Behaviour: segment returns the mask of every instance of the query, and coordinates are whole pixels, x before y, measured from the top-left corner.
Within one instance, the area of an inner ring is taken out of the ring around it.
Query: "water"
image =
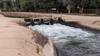
[[[33,31],[37,31],[45,36],[46,36],[52,40],[58,49],[60,56],[100,56],[100,40],[99,42],[100,39],[99,34],[92,32],[80,29],[81,28],[76,28],[72,27],[59,24],[55,24],[53,25],[36,25],[31,27]]]

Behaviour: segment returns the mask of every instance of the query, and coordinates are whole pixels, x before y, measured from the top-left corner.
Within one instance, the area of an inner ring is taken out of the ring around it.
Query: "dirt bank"
[[[0,16],[0,56],[54,56],[55,52],[54,51],[52,42],[45,37],[40,34],[36,32],[33,32],[27,28],[20,25],[17,23],[21,20],[18,20],[18,17],[16,21],[16,18],[11,18],[5,17],[1,15]]]

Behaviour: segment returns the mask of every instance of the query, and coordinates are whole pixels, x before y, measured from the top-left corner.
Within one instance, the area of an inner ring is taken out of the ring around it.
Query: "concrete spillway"
[[[54,24],[46,25],[42,25],[40,21],[42,21],[41,18],[44,19],[48,20],[51,18],[47,19],[49,18],[42,18],[45,17],[51,17],[51,14],[33,13],[27,13],[29,14],[25,13],[24,14],[22,13],[23,14],[19,13],[19,15],[17,12],[13,13],[13,12],[9,14],[9,11],[8,14],[8,15],[7,14],[8,13],[3,13],[6,15],[4,16],[16,16],[16,15],[19,16],[24,16],[22,17],[26,16],[31,17],[29,16],[33,17],[32,20],[33,21],[38,21],[34,23],[36,24],[33,24],[33,26],[29,26],[30,29],[31,27],[31,30],[41,33],[42,35],[47,37],[51,39],[56,46],[58,51],[58,55],[59,54],[62,56],[100,56],[100,32],[99,32],[100,28],[100,19],[99,19],[100,17],[96,17],[84,16],[66,15],[62,15],[62,17],[61,14],[53,14],[52,15],[56,17],[60,17],[58,16],[60,15],[64,21],[64,25],[61,21],[60,23],[62,24]],[[93,29],[98,30],[99,33],[90,31],[87,29]],[[42,24],[49,24],[47,23],[51,21],[49,21]],[[57,20],[53,18],[54,22]],[[48,53],[45,53],[47,56],[49,52],[46,52]],[[28,24],[30,25],[31,23],[29,22]],[[47,47],[46,51],[48,49]],[[84,26],[84,30],[83,28]],[[54,50],[53,48],[52,50]]]
[[[52,42],[50,41],[52,40],[50,40],[44,36],[37,32],[33,31],[32,31],[26,27],[19,24],[20,23],[17,23],[22,21],[18,20],[18,17],[16,21],[16,18],[10,18],[2,16],[0,18],[0,56],[56,56],[56,51]]]
[[[44,17],[62,17],[64,21],[65,20],[67,22],[76,22],[84,26],[95,29],[99,29],[100,31],[100,17],[92,16],[83,16],[73,15],[59,14],[45,13],[40,13],[26,12],[0,12],[0,14],[3,14],[4,16],[13,17],[24,17],[22,18],[27,17],[31,17],[36,18],[41,17],[39,18]]]

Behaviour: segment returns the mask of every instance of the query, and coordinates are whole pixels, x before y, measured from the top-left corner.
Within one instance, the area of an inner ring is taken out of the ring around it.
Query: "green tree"
[[[20,10],[23,11],[34,11],[34,3],[37,3],[33,1],[35,0],[21,0],[19,1],[20,3]]]

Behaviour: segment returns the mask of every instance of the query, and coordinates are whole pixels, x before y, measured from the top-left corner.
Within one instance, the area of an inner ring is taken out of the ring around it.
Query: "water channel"
[[[95,31],[91,31],[86,29],[78,28],[70,26],[68,26],[60,24],[46,25],[42,24],[44,25],[39,25],[31,26],[32,30],[34,31],[38,31],[38,32],[52,40],[55,45],[57,48],[59,56],[100,56],[100,33]]]

